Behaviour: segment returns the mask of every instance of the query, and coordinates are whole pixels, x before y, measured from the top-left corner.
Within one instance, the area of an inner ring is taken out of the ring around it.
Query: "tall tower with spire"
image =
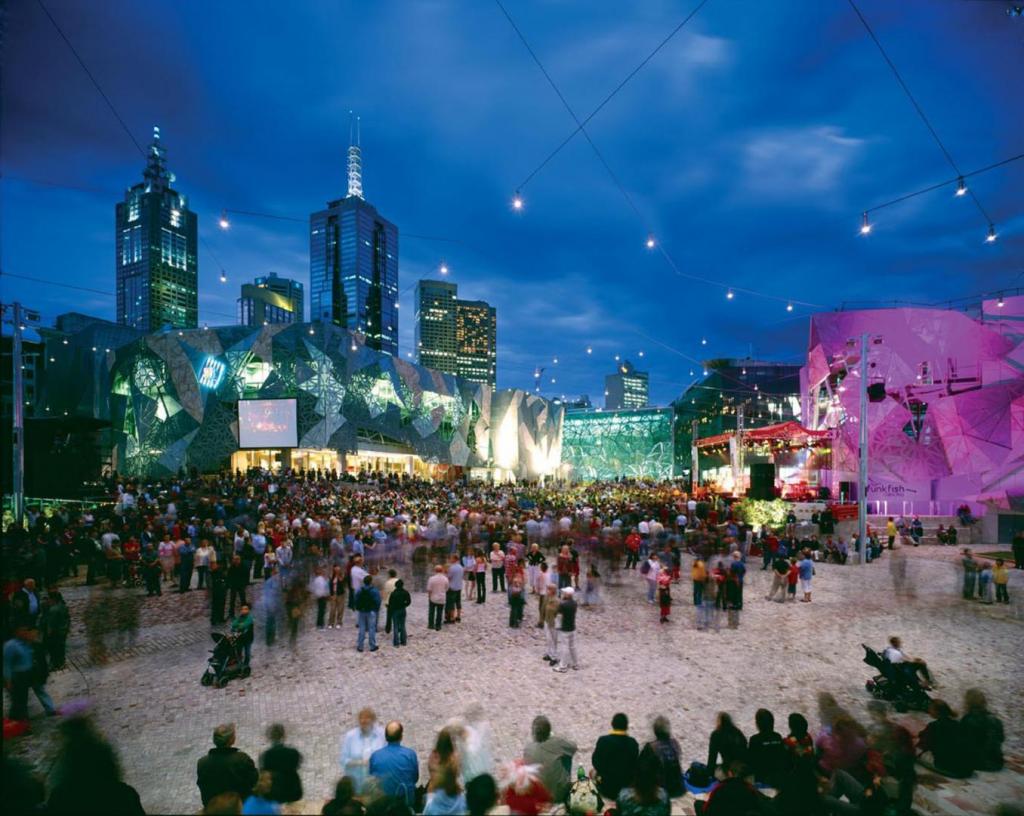
[[[365,335],[367,346],[394,355],[398,354],[398,265],[399,235],[397,227],[378,213],[363,197],[361,148],[359,118],[350,116],[350,136],[347,154],[347,192],[345,197],[328,202],[327,208],[310,216],[310,275],[311,319],[329,321]]]
[[[126,190],[124,200],[115,205],[115,248],[117,322],[149,333],[165,328],[196,328],[198,321],[198,288],[197,217],[188,207],[186,198],[172,187],[176,177],[167,169],[167,152],[161,141],[160,127],[154,127],[142,180]]]

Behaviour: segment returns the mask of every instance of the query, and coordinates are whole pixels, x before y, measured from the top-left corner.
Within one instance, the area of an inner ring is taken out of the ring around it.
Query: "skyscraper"
[[[398,229],[364,200],[361,179],[361,154],[357,120],[355,134],[348,150],[348,188],[346,197],[329,202],[326,209],[310,215],[310,261],[311,319],[330,321],[365,335],[367,346],[394,355],[398,353]]]
[[[457,357],[456,373],[460,377],[470,381],[496,386],[496,309],[484,301],[476,301],[456,300],[456,335]]]
[[[267,276],[259,277],[251,284],[243,284],[238,302],[239,323],[243,325],[261,325],[267,323],[280,323],[303,322],[303,302],[304,296],[302,283],[291,279],[279,277],[273,272]]]
[[[124,201],[116,204],[116,294],[117,322],[147,332],[157,331],[166,326],[184,329],[196,328],[198,323],[198,301],[197,216],[188,208],[186,198],[171,187],[176,178],[167,169],[165,148],[161,145],[159,127],[154,127],[153,141],[149,148],[143,181],[126,190]]]
[[[649,395],[648,373],[637,371],[630,361],[623,361],[616,372],[605,377],[605,410],[639,409],[647,407]]]
[[[415,336],[418,363],[433,369],[453,374],[470,381],[494,385],[496,381],[496,310],[485,302],[461,300],[457,298],[457,285],[442,281],[422,280],[417,283],[416,292]]]
[[[415,340],[418,363],[436,370],[455,374],[457,370],[456,313],[457,285],[447,282],[428,280],[421,280],[416,283],[415,298]]]

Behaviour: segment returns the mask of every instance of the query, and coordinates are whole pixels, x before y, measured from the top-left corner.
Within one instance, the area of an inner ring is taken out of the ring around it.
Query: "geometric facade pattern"
[[[869,441],[868,499],[900,499],[913,502],[992,502],[1003,508],[1024,503],[1024,296],[985,301],[979,318],[951,310],[909,308],[823,313],[812,316],[807,364],[800,370],[807,427],[835,429],[833,482],[856,481],[858,453],[860,335],[868,333],[869,391],[876,399],[868,403]]]
[[[574,481],[610,480],[622,477],[634,478],[671,479],[674,474],[674,413],[672,408],[623,411],[569,412],[565,417],[562,438],[562,460],[569,468],[568,477]]]
[[[159,476],[175,473],[182,467],[210,471],[225,467],[238,445],[237,400],[291,398],[296,399],[299,446],[356,452],[360,438],[397,446],[429,462],[469,467],[500,467],[521,480],[554,474],[560,462],[563,407],[521,390],[497,390],[428,369],[366,347],[361,336],[328,322],[237,326],[152,334],[112,351],[108,356],[110,389],[109,403],[118,471],[133,475]]]

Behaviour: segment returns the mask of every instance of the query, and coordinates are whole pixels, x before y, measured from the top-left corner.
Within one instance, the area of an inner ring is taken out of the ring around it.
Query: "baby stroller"
[[[931,703],[931,699],[921,684],[914,666],[910,664],[893,664],[881,654],[862,643],[865,653],[864,662],[876,670],[878,674],[866,682],[866,688],[874,698],[891,702],[898,713],[910,710],[927,711]]]
[[[237,636],[230,634],[212,633],[211,637],[215,644],[208,661],[208,665],[201,678],[201,685],[206,686],[212,685],[217,688],[223,688],[232,679],[236,677],[246,678],[251,674],[250,666],[243,664],[242,651],[239,645]]]

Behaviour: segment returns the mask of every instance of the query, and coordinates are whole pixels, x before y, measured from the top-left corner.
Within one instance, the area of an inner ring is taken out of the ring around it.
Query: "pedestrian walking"
[[[68,607],[61,593],[55,586],[48,590],[47,598],[42,602],[40,616],[40,631],[50,670],[58,670],[64,668],[66,659],[66,643],[70,628],[71,619]]]
[[[323,630],[326,625],[326,617],[330,594],[330,590],[329,583],[322,568],[317,567],[310,587],[311,595],[315,599],[316,607],[316,629]]]

